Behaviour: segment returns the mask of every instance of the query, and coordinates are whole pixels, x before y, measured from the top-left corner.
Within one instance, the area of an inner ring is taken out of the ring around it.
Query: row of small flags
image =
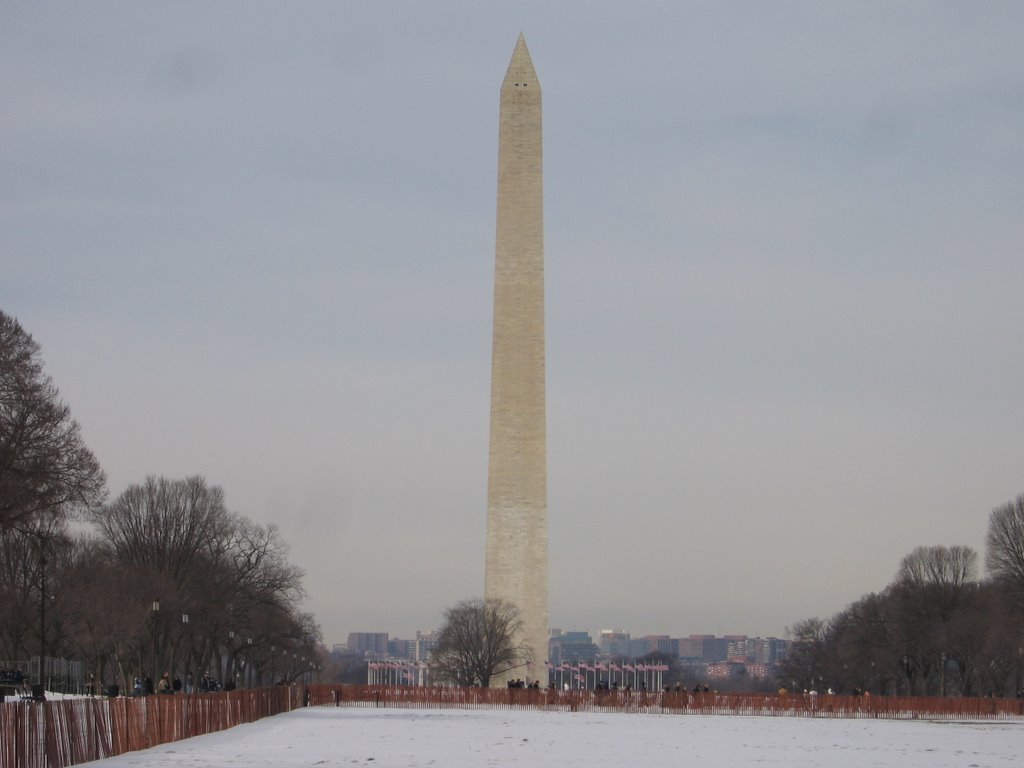
[[[594,672],[610,671],[615,672],[663,672],[669,670],[669,666],[662,664],[646,664],[642,663],[634,664],[607,664],[600,662],[591,665],[583,662],[573,665],[568,662],[564,662],[559,665],[553,665],[549,662],[545,662],[545,666],[553,671]]]
[[[642,663],[632,664],[606,664],[602,662],[591,664],[580,662],[575,665],[565,661],[559,665],[554,665],[546,661],[545,665],[548,669],[556,671],[589,672],[601,672],[605,671],[618,672],[663,672],[669,670],[669,666],[662,664],[646,664]],[[424,662],[384,662],[370,662],[368,666],[372,670],[395,670],[426,669],[430,666]]]

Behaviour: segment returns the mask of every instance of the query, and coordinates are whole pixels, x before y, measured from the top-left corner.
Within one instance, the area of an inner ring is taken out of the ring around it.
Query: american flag
[[[634,666],[635,665],[629,664],[623,664],[625,671],[631,672],[635,672],[636,670]]]

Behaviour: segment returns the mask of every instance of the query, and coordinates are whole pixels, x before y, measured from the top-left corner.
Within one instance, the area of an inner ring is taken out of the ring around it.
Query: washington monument
[[[549,615],[548,607],[547,498],[542,156],[541,91],[524,38],[520,34],[502,85],[500,99],[496,242],[485,589],[485,598],[501,598],[518,606],[523,624],[521,641],[533,651],[531,663],[508,676],[547,680],[544,664],[547,659]]]

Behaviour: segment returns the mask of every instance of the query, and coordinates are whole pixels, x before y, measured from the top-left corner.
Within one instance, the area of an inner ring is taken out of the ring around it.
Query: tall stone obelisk
[[[532,650],[532,661],[526,667],[513,671],[509,676],[547,681],[545,669],[548,653],[548,571],[544,289],[543,268],[542,120],[540,87],[524,38],[520,34],[503,83],[500,98],[498,179],[486,560],[485,598],[502,598],[518,606],[523,623],[522,641]]]

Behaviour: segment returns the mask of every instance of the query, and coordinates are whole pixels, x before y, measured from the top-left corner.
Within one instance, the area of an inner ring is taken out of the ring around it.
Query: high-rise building
[[[431,654],[437,647],[439,642],[439,633],[436,631],[427,632],[417,631],[416,638],[412,643],[412,649],[410,658],[416,661],[429,662]]]
[[[642,638],[645,644],[644,649],[644,654],[651,653],[657,653],[671,657],[679,657],[679,639],[674,639],[667,635],[647,635]]]
[[[552,665],[557,665],[565,662],[592,661],[598,657],[600,651],[587,631],[570,631],[568,632],[561,632],[551,637],[549,644],[549,658]]]
[[[597,643],[602,656],[615,657],[634,657],[630,634],[620,629],[604,629],[599,631]],[[641,644],[645,649],[645,644]],[[640,655],[643,655],[643,650]]]
[[[389,653],[388,643],[389,639],[388,633],[353,632],[349,633],[347,647],[350,652],[360,653],[367,657],[380,658],[386,658]]]
[[[520,34],[500,91],[496,238],[485,589],[485,598],[499,598],[518,606],[522,622],[522,642],[533,651],[530,663],[512,675],[532,679],[544,678],[548,641],[548,591],[545,339],[541,90],[524,38]]]

